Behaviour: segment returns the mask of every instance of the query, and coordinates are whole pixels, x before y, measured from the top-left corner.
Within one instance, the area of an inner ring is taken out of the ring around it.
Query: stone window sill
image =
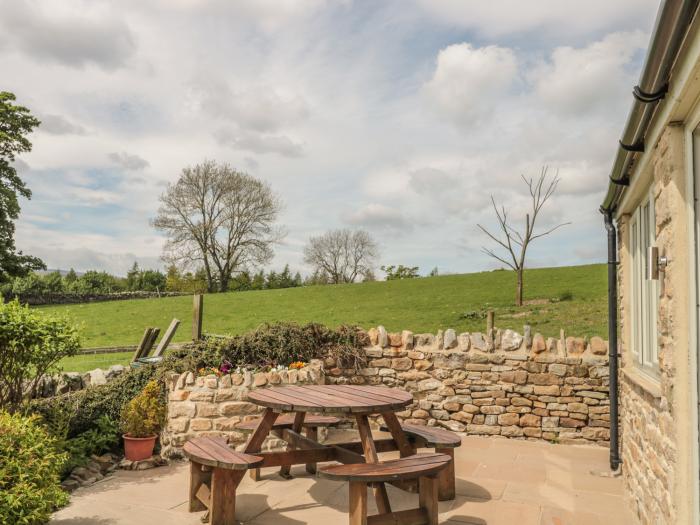
[[[654,379],[634,368],[630,367],[624,367],[622,372],[628,380],[655,398],[660,399],[662,395],[661,387],[659,381]]]

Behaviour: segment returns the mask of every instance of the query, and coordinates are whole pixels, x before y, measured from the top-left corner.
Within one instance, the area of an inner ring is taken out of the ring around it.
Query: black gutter
[[[700,0],[667,0],[662,3],[658,13],[653,34],[639,81],[633,92],[634,100],[621,138],[618,145],[617,152],[611,171],[608,190],[600,210],[605,213],[616,208],[629,182],[629,175],[637,156],[644,151],[646,146],[645,139],[651,120],[667,91],[672,67],[700,2]]]
[[[618,350],[617,311],[617,234],[612,215],[612,211],[607,211],[604,216],[607,233],[608,249],[608,332],[609,383],[610,419],[610,467],[613,471],[617,470],[622,461],[619,454],[619,428],[618,405],[619,401],[618,380],[618,364],[619,354]]]

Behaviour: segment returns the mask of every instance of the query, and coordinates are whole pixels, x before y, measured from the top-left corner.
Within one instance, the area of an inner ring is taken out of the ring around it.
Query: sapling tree
[[[531,205],[530,212],[526,214],[522,232],[517,230],[512,224],[505,206],[498,206],[492,194],[491,199],[492,205],[496,215],[500,232],[495,234],[490,231],[480,224],[477,225],[488,237],[500,247],[501,254],[487,247],[482,248],[483,252],[489,256],[501,262],[513,270],[517,275],[516,294],[516,306],[522,306],[523,300],[523,275],[525,267],[527,250],[532,242],[552,233],[570,222],[560,223],[546,230],[535,232],[536,223],[545,204],[554,195],[560,179],[557,173],[549,179],[548,169],[545,165],[541,170],[539,177],[535,179],[520,175],[527,187],[531,198]]]

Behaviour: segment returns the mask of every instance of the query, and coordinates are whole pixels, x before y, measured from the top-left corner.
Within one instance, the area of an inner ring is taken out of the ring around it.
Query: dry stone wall
[[[402,420],[414,424],[444,427],[459,432],[517,438],[542,439],[563,443],[607,443],[609,439],[609,421],[607,343],[599,338],[545,338],[538,334],[524,336],[511,330],[497,331],[489,335],[448,330],[436,334],[388,333],[382,326],[368,331],[371,346],[364,349],[367,359],[366,366],[358,370],[339,368],[333,358],[310,363],[308,367],[297,371],[266,372],[197,377],[193,372],[172,376],[169,387],[169,421],[161,439],[165,456],[177,454],[187,439],[198,436],[225,436],[234,444],[242,444],[247,436],[235,430],[236,423],[259,415],[261,409],[246,400],[251,389],[290,384],[357,384],[380,385],[404,389],[412,393],[415,401],[411,407],[397,414]]]
[[[321,361],[315,361],[302,369],[254,373],[249,371],[224,375],[219,377],[213,374],[199,377],[194,373],[173,374],[170,378],[168,388],[168,420],[160,440],[162,448],[161,455],[167,457],[180,455],[181,448],[188,439],[199,437],[226,437],[230,444],[239,445],[245,442],[248,435],[235,430],[236,424],[259,416],[264,409],[248,401],[247,395],[253,389],[274,386],[316,384],[325,384],[325,375]],[[280,444],[277,439],[268,439],[263,448],[267,449],[274,448]]]
[[[411,392],[415,400],[414,405],[397,415],[408,423],[444,427],[454,431],[472,434],[541,439],[570,443],[606,443],[609,439],[609,421],[607,343],[596,336],[589,341],[581,338],[546,339],[539,334],[527,338],[511,330],[497,331],[490,336],[479,333],[456,334],[452,329],[436,334],[388,333],[381,327],[368,331],[372,346],[365,349],[369,365],[358,372],[337,368],[332,359],[325,360],[327,383],[340,383],[382,385],[401,388]]]

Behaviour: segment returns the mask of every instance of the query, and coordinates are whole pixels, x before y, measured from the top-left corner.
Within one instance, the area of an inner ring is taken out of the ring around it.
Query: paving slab
[[[624,504],[621,478],[601,477],[591,473],[607,469],[608,450],[601,447],[577,446],[470,436],[464,437],[462,447],[456,449],[457,497],[452,501],[439,503],[439,522],[451,525],[594,525],[611,523],[622,525],[634,523]],[[167,466],[145,471],[120,471],[89,487],[79,489],[71,495],[71,503],[53,515],[51,525],[201,525],[202,513],[187,512],[188,464],[181,460]],[[301,465],[292,469],[293,479],[285,480],[278,476],[275,469],[264,469],[262,481],[255,482],[246,475],[241,484],[237,501],[238,517],[244,525],[342,524],[347,522],[348,494],[347,485],[309,475]],[[390,486],[387,492],[395,510],[416,507],[417,495],[403,492]],[[368,506],[370,513],[377,511],[371,496]]]

